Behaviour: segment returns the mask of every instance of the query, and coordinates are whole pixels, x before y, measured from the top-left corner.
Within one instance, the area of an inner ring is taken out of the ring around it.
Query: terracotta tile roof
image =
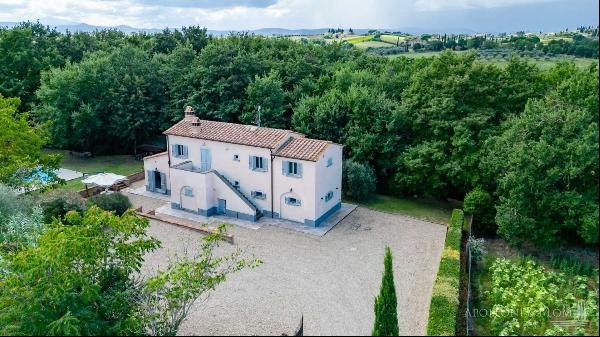
[[[322,153],[331,142],[327,141],[305,138],[291,138],[273,154],[277,156],[310,161],[317,161]]]
[[[251,146],[266,148],[276,150],[273,154],[278,156],[302,160],[317,161],[322,153],[331,142],[327,141],[305,138],[304,135],[290,130],[278,129],[239,124],[202,120],[195,118],[191,118],[182,120],[165,131],[164,134],[194,138]],[[200,122],[200,128],[194,133],[192,130],[192,122]]]
[[[166,130],[163,134],[195,138],[222,142],[252,146],[274,149],[291,135],[300,137],[304,137],[304,135],[288,130],[270,128],[222,122],[203,120],[199,120],[200,124],[199,130],[195,133],[192,132],[192,121],[184,119]]]

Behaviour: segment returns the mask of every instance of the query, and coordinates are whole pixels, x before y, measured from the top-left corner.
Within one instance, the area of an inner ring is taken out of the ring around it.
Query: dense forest
[[[433,58],[384,58],[341,44],[320,45],[243,34],[216,38],[197,26],[153,34],[126,34],[114,30],[63,34],[38,24],[25,23],[13,28],[0,30],[0,95],[20,98],[19,112],[28,112],[37,123],[49,122],[50,144],[55,147],[91,151],[96,154],[133,153],[136,145],[155,137],[181,117],[184,105],[192,105],[201,118],[231,122],[252,123],[258,106],[262,106],[262,126],[294,129],[309,136],[345,144],[345,158],[370,165],[376,173],[379,191],[390,194],[465,199],[465,207],[475,214],[481,232],[498,233],[516,245],[528,239],[541,246],[567,242],[598,244],[598,66],[582,70],[571,63],[559,63],[550,70],[541,70],[525,59],[513,58],[505,68],[478,61],[474,54],[458,54],[447,51]]]

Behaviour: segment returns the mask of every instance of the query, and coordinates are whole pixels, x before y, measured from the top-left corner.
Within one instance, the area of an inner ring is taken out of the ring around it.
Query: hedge
[[[458,209],[454,209],[452,213],[450,224],[448,227],[444,250],[442,256],[436,280],[433,289],[429,312],[429,316],[427,330],[427,335],[432,336],[442,336],[440,335],[452,336],[456,334],[456,325],[459,303],[460,265],[460,249],[464,219],[464,214],[462,210]]]

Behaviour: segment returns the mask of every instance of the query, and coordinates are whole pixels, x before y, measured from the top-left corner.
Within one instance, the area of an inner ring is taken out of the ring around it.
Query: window
[[[289,205],[295,206],[299,206],[301,205],[301,201],[299,199],[292,197],[286,197],[285,199],[285,203]]]
[[[287,176],[298,177],[302,177],[302,164],[298,162],[288,161],[283,161],[282,165],[283,173],[283,174]]]
[[[188,150],[187,146],[178,144],[174,144],[172,147],[172,153],[175,158],[187,159],[188,155]]]
[[[327,161],[327,167],[329,167],[333,165],[333,158],[331,157],[329,157]]]
[[[187,186],[183,188],[183,192],[185,196],[192,197],[193,197],[193,189],[190,187]]]
[[[333,197],[333,191],[329,191],[325,196],[325,202],[326,202],[330,201]]]
[[[233,156],[233,160],[236,161],[240,161],[239,156],[240,155],[236,154],[234,155]]]
[[[253,198],[258,199],[266,199],[266,194],[264,192],[260,191],[252,191],[251,194]]]
[[[263,157],[254,156],[250,156],[249,161],[249,166],[251,170],[258,171],[266,172],[267,170],[267,159]]]

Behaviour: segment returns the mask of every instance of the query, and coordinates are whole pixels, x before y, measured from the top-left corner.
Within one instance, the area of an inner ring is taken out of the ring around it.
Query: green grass
[[[372,209],[386,212],[403,214],[414,217],[438,223],[448,224],[450,220],[452,209],[448,204],[440,202],[434,201],[411,198],[405,198],[373,194],[370,199],[359,204]]]
[[[372,41],[367,41],[353,44],[358,48],[364,49],[369,48],[386,48],[392,47],[396,46],[389,43],[379,41],[375,41],[371,40]]]
[[[406,39],[406,37],[405,36],[387,35],[381,35],[380,38],[383,42],[389,43],[395,45],[398,41],[401,43],[405,41]]]
[[[121,175],[129,175],[143,170],[143,161],[134,160],[132,155],[127,155],[97,156],[96,157],[85,159],[76,158],[69,155],[68,151],[64,150],[46,150],[47,153],[58,154],[62,154],[61,167],[64,168],[79,171],[85,173],[109,172]],[[54,188],[44,191],[43,194],[55,194],[77,192],[85,187],[80,178],[66,182],[64,185],[59,185]]]
[[[367,36],[354,36],[347,38],[345,38],[345,42],[346,41],[353,44],[357,44],[363,42],[369,41],[373,39],[374,37],[373,35],[369,35]]]

